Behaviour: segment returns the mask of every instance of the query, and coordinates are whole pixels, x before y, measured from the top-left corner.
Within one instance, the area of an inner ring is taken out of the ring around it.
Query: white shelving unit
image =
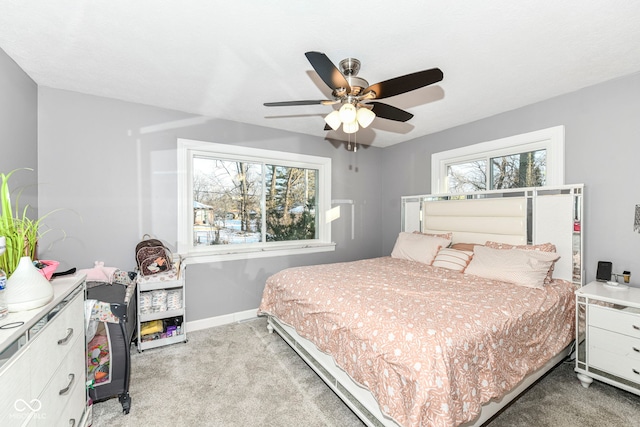
[[[137,323],[138,341],[138,351],[155,348],[176,343],[187,342],[187,338],[185,308],[186,297],[184,275],[184,268],[182,265],[177,271],[165,273],[161,273],[151,276],[139,276],[137,285],[138,317]],[[175,290],[179,291],[181,295],[181,307],[177,309],[148,312],[141,311],[141,302],[143,297],[150,293],[158,291],[173,291]],[[144,323],[152,321],[177,318],[182,317],[182,321],[179,331],[173,335],[167,335],[166,329],[158,333],[160,336],[154,339],[145,339],[141,332]]]

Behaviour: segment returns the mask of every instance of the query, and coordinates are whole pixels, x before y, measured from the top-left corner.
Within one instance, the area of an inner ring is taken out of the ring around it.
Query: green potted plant
[[[4,270],[8,277],[14,272],[21,258],[26,256],[33,260],[36,259],[36,249],[38,240],[41,236],[40,229],[41,222],[46,216],[33,220],[27,216],[28,206],[25,206],[21,212],[18,206],[19,195],[15,204],[15,208],[12,208],[9,186],[8,185],[9,178],[17,171],[22,170],[34,170],[27,168],[23,168],[14,170],[6,174],[0,172],[0,236],[4,236],[6,240],[6,250],[4,254],[0,256],[0,269]]]
[[[27,216],[28,205],[20,212],[16,199],[15,210],[12,209],[9,186],[8,182],[11,175],[21,169],[16,169],[7,174],[0,174],[0,235],[6,239],[6,250],[0,257],[0,268],[6,272],[7,280],[5,292],[8,312],[16,312],[38,308],[50,302],[53,297],[53,287],[41,271],[32,264],[36,254],[36,247],[41,234],[39,228],[44,217],[34,220]]]

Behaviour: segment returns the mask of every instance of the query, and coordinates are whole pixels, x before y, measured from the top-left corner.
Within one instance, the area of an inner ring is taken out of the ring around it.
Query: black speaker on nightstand
[[[596,276],[596,280],[601,281],[609,281],[611,280],[612,270],[612,264],[611,262],[603,261],[599,261],[598,263]]]

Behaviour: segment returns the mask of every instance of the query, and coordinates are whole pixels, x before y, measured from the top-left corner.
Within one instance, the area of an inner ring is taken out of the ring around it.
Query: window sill
[[[293,246],[255,249],[234,249],[229,247],[229,251],[213,253],[200,253],[196,252],[179,254],[182,258],[184,265],[209,263],[227,261],[241,260],[263,258],[281,256],[286,256],[335,251],[335,242],[330,243],[322,243],[302,244],[298,246]]]

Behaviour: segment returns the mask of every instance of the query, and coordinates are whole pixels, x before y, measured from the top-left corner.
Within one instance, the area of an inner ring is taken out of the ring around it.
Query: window
[[[330,235],[330,224],[326,224],[325,213],[330,209],[330,191],[331,159],[320,157],[179,139],[178,144],[179,181],[178,186],[179,214],[178,249],[181,254],[207,257],[203,261],[246,258],[249,253],[252,257],[334,250]]]
[[[478,144],[438,153],[432,154],[432,193],[452,193],[556,185],[564,185],[564,126],[559,126],[543,130]]]

